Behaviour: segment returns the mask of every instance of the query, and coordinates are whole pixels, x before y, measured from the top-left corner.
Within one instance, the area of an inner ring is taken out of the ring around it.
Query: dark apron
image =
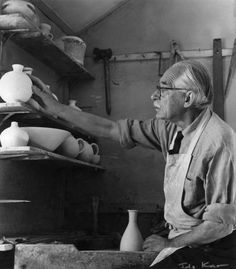
[[[187,247],[181,248],[165,259],[150,268],[157,269],[202,269],[206,268],[232,269],[236,269],[236,230],[233,233],[221,239],[209,244],[194,248]]]

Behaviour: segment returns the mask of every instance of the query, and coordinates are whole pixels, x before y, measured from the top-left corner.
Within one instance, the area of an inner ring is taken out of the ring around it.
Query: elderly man
[[[87,113],[75,110],[68,106],[59,103],[47,93],[48,89],[39,79],[32,76],[35,99],[39,101],[41,110],[47,113],[54,114],[93,135],[112,139],[121,143],[123,147],[131,148],[139,145],[144,147],[156,149],[161,151],[166,162],[164,183],[165,201],[165,219],[170,230],[168,238],[164,238],[157,235],[152,235],[145,240],[143,247],[145,251],[155,251],[159,253],[156,259],[152,264],[153,268],[187,268],[191,269],[202,268],[236,268],[236,234],[233,230],[236,222],[236,137],[234,131],[211,110],[212,98],[213,98],[211,81],[208,73],[204,66],[197,61],[187,60],[175,64],[164,73],[156,90],[151,97],[156,111],[156,118],[142,121],[128,119],[115,122]]]

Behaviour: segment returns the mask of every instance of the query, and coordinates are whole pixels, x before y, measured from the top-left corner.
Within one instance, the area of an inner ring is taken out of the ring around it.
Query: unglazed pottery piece
[[[3,75],[0,81],[0,95],[3,100],[8,103],[12,103],[20,101],[22,102],[26,102],[31,98],[32,94],[32,82],[28,75],[25,74],[24,70],[24,66],[19,64],[14,64],[13,66],[12,64],[13,70],[14,71],[9,71]]]
[[[2,131],[1,136],[0,134],[0,139],[2,147],[16,147],[25,146],[27,145],[29,140],[29,136],[27,132],[23,130],[19,127],[17,122],[11,122],[11,126]]]
[[[47,150],[48,151],[53,151],[57,149],[60,145],[70,134],[68,131],[60,129],[43,127],[21,127],[21,129],[27,132],[29,136],[29,146],[31,146]]]
[[[136,210],[128,210],[129,217],[129,221],[127,226],[122,236],[120,244],[120,250],[123,251],[142,251],[143,239],[137,224],[137,217],[138,211]]]

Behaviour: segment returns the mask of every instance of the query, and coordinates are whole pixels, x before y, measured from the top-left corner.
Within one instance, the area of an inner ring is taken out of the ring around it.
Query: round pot
[[[12,103],[20,101],[23,102],[27,102],[30,98],[32,95],[32,82],[28,75],[25,74],[23,70],[25,66],[18,64],[14,64],[13,66],[12,64],[13,70],[13,71],[8,72],[3,75],[0,81],[0,95],[1,97],[5,102]]]
[[[2,14],[6,14],[19,13],[27,17],[28,18],[38,27],[40,23],[38,15],[36,14],[36,10],[34,5],[32,3],[22,0],[6,0],[2,5]]]
[[[78,37],[76,36],[64,36],[60,39],[64,42],[64,51],[78,62],[83,65],[84,63],[84,58],[86,49],[86,45],[84,41]]]

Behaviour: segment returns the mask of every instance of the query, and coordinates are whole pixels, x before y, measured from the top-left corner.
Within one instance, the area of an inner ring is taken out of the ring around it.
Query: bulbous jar
[[[19,127],[17,122],[11,122],[11,126],[2,131],[2,132],[0,136],[0,140],[2,147],[16,147],[25,146],[27,145],[29,140],[29,136],[28,133],[20,128]]]
[[[76,36],[63,36],[61,38],[64,43],[64,51],[77,61],[78,63],[82,65],[84,64],[84,60],[86,49],[86,45],[84,41],[80,38]]]
[[[6,14],[19,13],[27,17],[33,22],[35,26],[39,27],[40,23],[39,17],[36,12],[35,6],[31,3],[27,1],[21,0],[6,0],[8,1],[4,1],[2,5],[2,14]]]
[[[22,102],[26,102],[31,98],[32,94],[32,82],[28,75],[26,75],[23,71],[24,66],[19,64],[14,64],[13,66],[12,64],[13,70],[13,71],[8,72],[3,75],[0,81],[0,95],[2,99],[6,102],[10,103],[20,101]]]
[[[120,250],[123,251],[142,251],[143,241],[143,239],[137,224],[137,218],[138,210],[128,210],[129,217],[129,221],[127,226],[122,236],[120,244]]]

